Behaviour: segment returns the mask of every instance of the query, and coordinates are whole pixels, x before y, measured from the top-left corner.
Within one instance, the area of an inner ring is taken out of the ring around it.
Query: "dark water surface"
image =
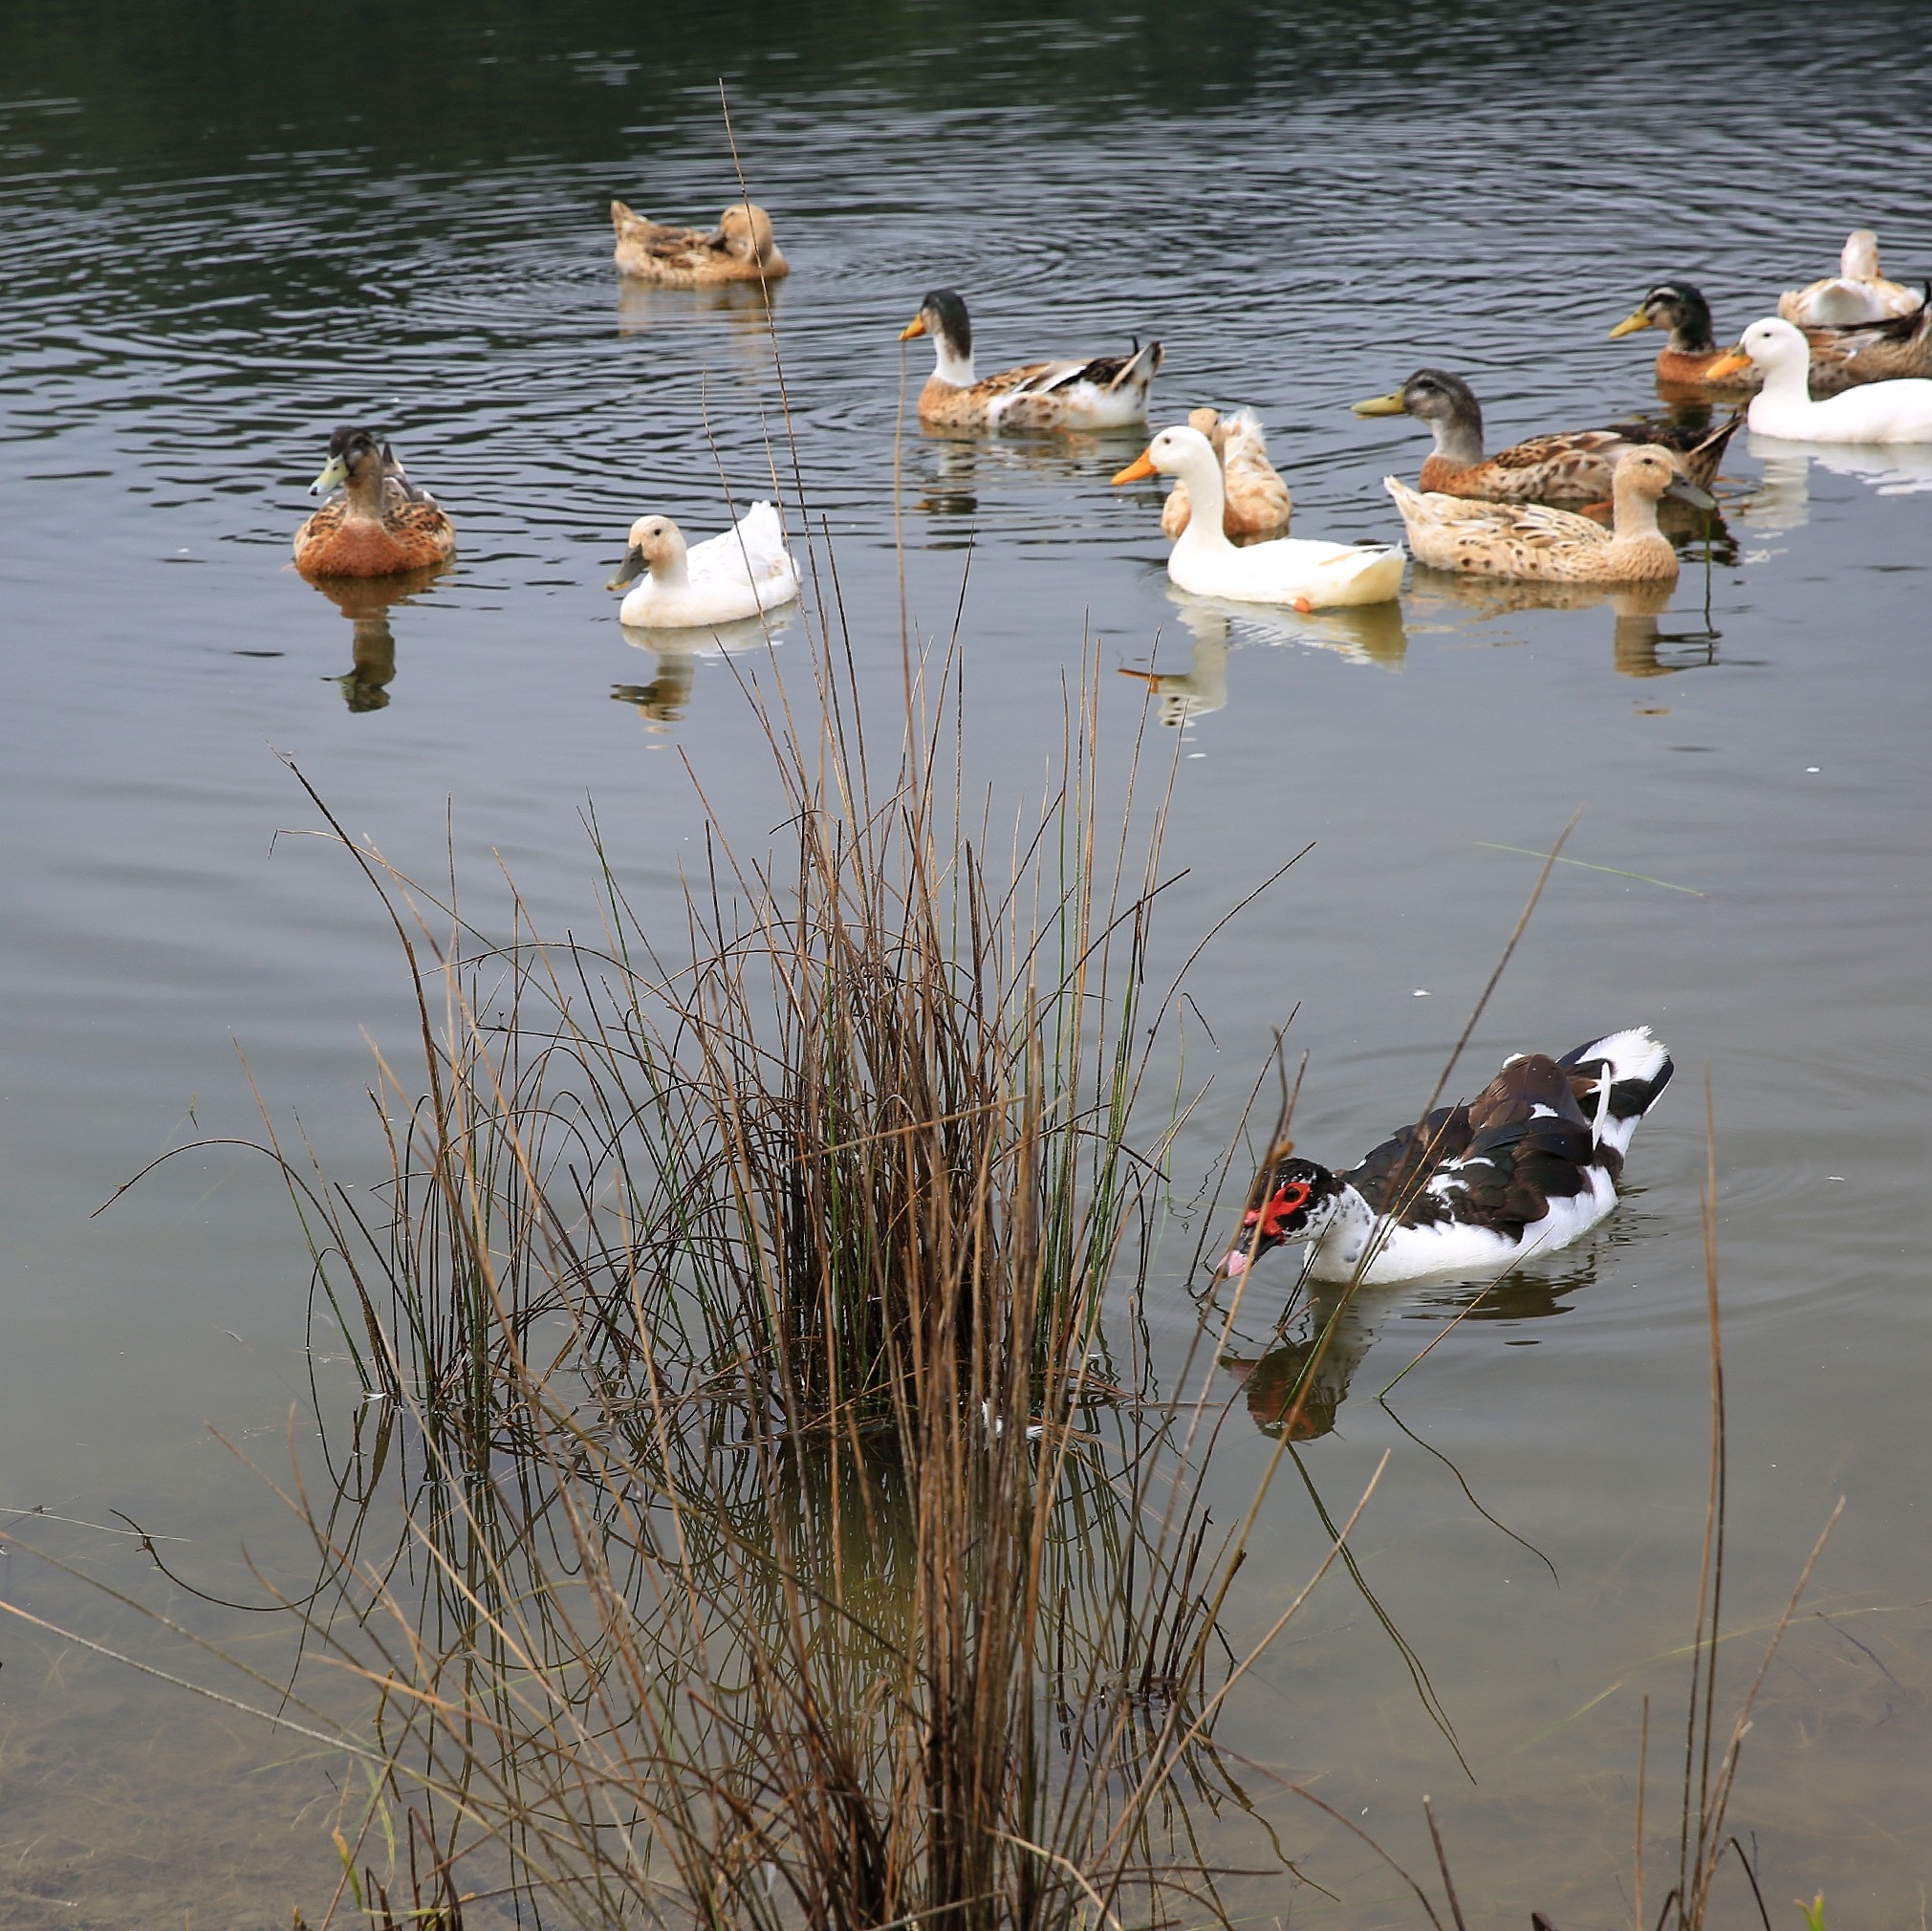
[[[255,1130],[248,1075],[337,1172],[377,1178],[366,1037],[406,1048],[406,984],[353,871],[276,753],[292,757],[353,832],[433,874],[452,842],[480,903],[498,857],[542,926],[593,922],[590,797],[635,899],[672,916],[699,821],[684,754],[748,836],[773,804],[730,667],[627,643],[602,589],[629,521],[665,509],[698,533],[770,485],[782,419],[771,336],[755,305],[619,290],[602,206],[614,192],[656,214],[708,221],[733,194],[720,76],[754,196],[771,208],[794,271],[774,305],[807,502],[824,519],[866,675],[898,681],[894,336],[936,283],[966,293],[985,366],[1159,335],[1158,409],[1249,404],[1292,481],[1299,534],[1391,537],[1385,471],[1413,472],[1410,426],[1350,417],[1422,362],[1465,372],[1487,405],[1493,439],[1603,420],[1649,401],[1652,337],[1609,342],[1606,329],[1662,273],[1704,286],[1726,330],[1766,312],[1779,287],[1813,279],[1856,224],[1901,279],[1929,273],[1923,10],[1174,5],[1141,17],[1095,5],[1022,22],[973,7],[732,7],[662,22],[618,4],[464,11],[12,4],[0,20],[0,470],[8,702],[0,708],[0,1507],[83,1573],[166,1601],[113,1510],[182,1540],[192,1579],[258,1601],[240,1551],[287,1576],[297,1546],[273,1501],[209,1428],[272,1470],[307,1408],[307,1265],[271,1177],[240,1154],[200,1153],[89,1217],[141,1164],[196,1136]],[[1180,608],[1167,596],[1153,496],[1105,480],[1139,442],[907,443],[900,507],[922,626],[948,627],[971,545],[963,633],[974,771],[1010,809],[1037,787],[1085,632],[1098,633],[1109,742],[1123,747],[1142,715],[1118,665],[1188,669],[1168,857],[1176,953],[1307,841],[1315,850],[1210,952],[1193,982],[1223,1075],[1190,1124],[1176,1174],[1197,1175],[1231,1128],[1270,1031],[1299,1001],[1303,1150],[1338,1163],[1412,1110],[1521,907],[1542,850],[1580,808],[1569,847],[1466,1068],[1648,1018],[1682,1072],[1638,1140],[1631,1199],[1596,1239],[1465,1322],[1390,1399],[1412,1439],[1373,1398],[1467,1295],[1420,1289],[1366,1303],[1342,1350],[1347,1397],[1301,1462],[1331,1507],[1345,1512],[1386,1446],[1395,1457],[1361,1530],[1361,1564],[1426,1665],[1474,1781],[1423,1714],[1400,1657],[1346,1580],[1318,1593],[1222,1728],[1252,1795],[1342,1907],[1281,1880],[1253,1908],[1354,1925],[1418,1921],[1369,1857],[1269,1774],[1307,1780],[1409,1859],[1425,1858],[1419,1805],[1432,1791],[1469,1902],[1493,1921],[1625,1922],[1640,1697],[1679,1741],[1701,1528],[1706,1378],[1698,1192],[1707,1069],[1717,1123],[1731,1404],[1732,1563],[1726,1696],[1738,1694],[1834,1499],[1849,1500],[1811,1602],[1767,1682],[1733,1815],[1775,1908],[1827,1891],[1834,1926],[1916,1922],[1932,1877],[1926,1019],[1932,461],[1748,443],[1726,462],[1728,546],[1688,567],[1661,615],[1411,576],[1399,617],[1312,619]],[[339,1764],[10,1618],[0,1627],[0,1922],[10,1926],[285,1922],[332,1886]],[[460,565],[411,601],[335,601],[288,568],[329,428],[367,418],[455,516]],[[1232,1622],[1264,1629],[1318,1558],[1322,1536],[1292,1466],[1277,1482]],[[0,1595],[107,1645],[155,1649],[132,1615],[19,1555],[0,1559]],[[194,1612],[271,1676],[287,1633],[271,1619]],[[1247,1436],[1221,1464],[1228,1511],[1243,1507],[1270,1441]],[[1180,1236],[1152,1313],[1178,1336],[1191,1319]],[[1277,1262],[1243,1322],[1258,1353],[1292,1269]],[[1258,1837],[1238,1812],[1209,1839],[1236,1862]],[[1669,1748],[1659,1744],[1652,1805],[1674,1806]]]

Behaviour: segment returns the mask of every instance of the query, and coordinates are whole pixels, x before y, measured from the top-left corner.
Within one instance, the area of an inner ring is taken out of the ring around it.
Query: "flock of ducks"
[[[1932,294],[1883,278],[1874,233],[1860,228],[1846,241],[1838,273],[1780,296],[1777,314],[1749,325],[1734,347],[1718,345],[1705,297],[1687,282],[1660,283],[1610,336],[1666,329],[1656,375],[1666,401],[1741,401],[1747,409],[1710,428],[1658,416],[1533,437],[1488,454],[1480,403],[1465,380],[1443,369],[1419,369],[1396,391],[1353,405],[1361,418],[1407,416],[1429,427],[1434,441],[1415,488],[1385,478],[1407,545],[1327,542],[1288,535],[1293,502],[1252,412],[1202,409],[1163,430],[1112,481],[1174,480],[1161,513],[1173,582],[1199,596],[1309,610],[1378,603],[1397,597],[1409,556],[1446,572],[1536,582],[1667,585],[1679,573],[1676,550],[1658,523],[1665,497],[1713,510],[1709,485],[1740,421],[1771,437],[1832,442],[1932,443]],[[931,340],[936,361],[917,400],[921,422],[949,431],[1116,431],[1146,422],[1163,350],[1158,340],[1109,356],[1028,362],[980,376],[967,307],[956,290],[931,291],[900,338]],[[723,534],[691,544],[667,515],[648,514],[632,525],[625,561],[608,588],[625,590],[619,618],[630,626],[683,630],[752,618],[797,597],[800,577],[774,507],[759,501]],[[337,429],[315,491],[338,490],[296,532],[295,566],[312,578],[378,577],[443,564],[455,554],[450,519],[369,428]],[[672,289],[776,279],[790,273],[766,210],[746,201],[726,209],[712,231],[653,222],[614,201],[615,261],[622,274]]]

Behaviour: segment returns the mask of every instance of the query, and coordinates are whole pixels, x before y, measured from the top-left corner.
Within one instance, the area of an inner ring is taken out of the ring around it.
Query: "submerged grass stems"
[[[1189,1806],[1248,1804],[1213,1744],[1213,1714],[1253,1660],[1220,1638],[1215,1616],[1242,1550],[1204,1510],[1201,1411],[1120,1399],[1100,1320],[1108,1289],[1139,1290],[1182,1099],[1140,1149],[1128,1128],[1173,1001],[1145,984],[1164,799],[1139,814],[1100,783],[1092,659],[1041,805],[991,861],[990,811],[966,812],[952,655],[907,680],[893,758],[867,742],[850,654],[818,650],[813,724],[775,687],[745,691],[785,798],[778,858],[745,852],[712,804],[675,952],[605,865],[600,944],[541,943],[512,892],[510,935],[488,940],[448,886],[433,894],[349,845],[385,902],[418,986],[421,1072],[384,1059],[375,1098],[392,1165],[383,1218],[273,1147],[306,1220],[327,1313],[352,1336],[365,1394],[328,1504],[308,1504],[324,1589],[305,1613],[310,1645],[373,1687],[390,1781],[345,1857],[345,1880],[405,1789],[424,1793],[430,1910],[457,1869],[579,1921],[875,1931],[918,1920],[967,1930],[1219,1920],[1221,1877],[1192,1838]],[[401,1545],[371,1527],[399,1491],[408,1519]]]

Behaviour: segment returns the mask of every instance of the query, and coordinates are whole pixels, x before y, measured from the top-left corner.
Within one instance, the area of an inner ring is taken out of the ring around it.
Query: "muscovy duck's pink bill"
[[[1230,1276],[1238,1276],[1246,1271],[1248,1264],[1246,1253],[1240,1249],[1230,1250],[1224,1262],[1225,1272]]]

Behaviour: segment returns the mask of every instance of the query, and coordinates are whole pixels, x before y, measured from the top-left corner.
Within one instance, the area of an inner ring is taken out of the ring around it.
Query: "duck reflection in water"
[[[1192,648],[1186,670],[1170,672],[1120,666],[1121,674],[1146,683],[1156,700],[1160,723],[1174,727],[1225,707],[1227,702],[1226,666],[1230,644],[1299,644],[1334,651],[1351,662],[1399,669],[1406,657],[1406,636],[1399,600],[1303,614],[1288,608],[1222,601],[1183,592],[1170,583],[1166,591],[1191,635]]]
[[[390,613],[396,606],[416,602],[452,565],[443,564],[382,577],[305,578],[311,587],[333,603],[353,625],[352,669],[334,678],[352,712],[370,712],[389,705],[389,687],[397,674],[397,652]]]
[[[1332,1433],[1356,1372],[1391,1316],[1407,1316],[1417,1323],[1442,1324],[1457,1319],[1514,1324],[1568,1313],[1566,1295],[1596,1280],[1596,1257],[1594,1251],[1555,1274],[1518,1269],[1487,1286],[1448,1285],[1378,1290],[1316,1283],[1296,1317],[1291,1337],[1257,1357],[1223,1356],[1222,1363],[1242,1385],[1246,1405],[1259,1431],[1271,1437],[1309,1442]],[[1418,1332],[1410,1358],[1427,1343]],[[1400,1369],[1395,1362],[1386,1379]]]
[[[659,287],[630,274],[617,276],[617,332],[620,336],[648,334],[660,329],[690,326],[697,318],[719,315],[729,325],[726,339],[761,364],[769,360],[771,319],[783,282],[734,281],[687,289]]]
[[[1674,584],[1590,585],[1485,579],[1418,567],[1414,572],[1408,599],[1411,616],[1424,628],[1460,629],[1469,622],[1488,623],[1530,610],[1570,611],[1607,606],[1611,613],[1612,666],[1618,675],[1646,679],[1714,664],[1720,634],[1705,621],[1665,631],[1660,620],[1675,597],[1682,602],[1689,578],[1682,577]]]
[[[779,642],[800,606],[794,601],[754,617],[730,623],[677,629],[648,629],[620,624],[626,642],[654,659],[654,674],[647,683],[617,683],[609,693],[613,700],[634,705],[648,730],[662,733],[685,716],[692,694],[699,660],[730,656]]]

